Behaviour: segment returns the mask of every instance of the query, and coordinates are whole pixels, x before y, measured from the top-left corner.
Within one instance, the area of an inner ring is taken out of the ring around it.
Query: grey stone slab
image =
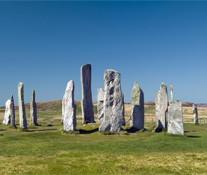
[[[97,103],[98,118],[98,123],[102,123],[104,116],[104,92],[102,88],[98,88]]]
[[[18,96],[19,112],[19,127],[25,129],[27,129],[27,122],[25,110],[24,99],[24,86],[22,82],[21,81],[18,85]]]
[[[168,133],[180,135],[184,135],[183,118],[182,106],[182,102],[180,101],[174,101],[176,102],[171,102],[169,106],[168,119]]]
[[[198,114],[197,105],[193,104],[193,108],[194,122],[196,124],[198,124]]]
[[[82,96],[81,104],[82,112],[82,123],[94,123],[94,115],[92,99],[91,86],[91,64],[88,64],[81,67],[81,78]]]
[[[15,127],[16,127],[15,122],[15,107],[14,103],[13,94],[11,97],[10,110],[10,126]]]
[[[135,82],[131,93],[132,101],[132,126],[137,129],[143,129],[144,127],[144,94],[142,90],[139,86],[137,82]]]
[[[74,81],[72,80],[68,82],[62,102],[62,110],[63,126],[63,130],[66,131],[75,131],[76,129],[76,106],[74,102]]]
[[[35,89],[34,91],[33,89],[32,94],[30,105],[30,119],[33,125],[38,125],[37,120],[37,110],[35,98]]]
[[[168,101],[167,86],[166,87],[165,83],[162,83],[160,87],[160,89],[156,95],[155,103],[156,113],[156,120],[158,127],[158,128],[162,129],[163,128],[167,128],[167,117],[168,105]]]
[[[102,123],[99,128],[99,131],[120,131],[123,124],[125,124],[124,113],[124,96],[122,90],[121,91],[120,73],[114,70],[106,70],[104,74],[104,118]]]
[[[170,98],[169,103],[173,102],[173,87],[174,86],[170,85]]]
[[[8,125],[10,122],[10,111],[11,99],[8,99],[5,104],[5,112],[4,119],[2,123]]]

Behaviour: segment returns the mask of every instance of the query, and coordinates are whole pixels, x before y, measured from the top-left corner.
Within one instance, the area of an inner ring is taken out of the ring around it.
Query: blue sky
[[[0,57],[1,61],[0,66],[1,79],[0,94],[0,106],[3,106],[12,93],[17,106],[17,90],[18,82],[23,81],[25,90],[25,103],[29,102],[32,94],[32,90],[36,89],[36,101],[40,101],[61,100],[63,95],[68,81],[74,80],[75,84],[75,100],[81,100],[80,67],[88,63],[92,63],[92,91],[93,101],[96,102],[97,92],[97,87],[104,87],[103,76],[105,69],[114,69],[121,73],[121,83],[126,102],[131,102],[131,92],[134,82],[137,81],[143,90],[145,97],[145,101],[153,101],[161,83],[165,82],[168,87],[172,84],[174,88],[174,98],[184,102],[207,103],[207,95],[206,91],[207,83],[207,2],[203,1],[197,2],[144,2],[140,1],[134,2],[68,2],[51,2],[53,1],[37,2],[6,2],[0,1]]]

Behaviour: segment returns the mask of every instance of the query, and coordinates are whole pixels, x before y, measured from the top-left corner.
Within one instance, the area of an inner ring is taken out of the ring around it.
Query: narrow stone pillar
[[[62,102],[62,110],[63,126],[63,130],[66,131],[75,131],[76,129],[76,106],[74,102],[74,81],[72,80],[68,82]]]
[[[174,86],[170,85],[170,102],[169,100],[170,103],[173,102],[173,87]]]
[[[167,87],[165,83],[162,83],[160,87],[160,89],[156,95],[155,103],[156,111],[156,121],[159,129],[166,128],[167,128],[167,118],[168,104],[168,100]]]
[[[35,97],[35,89],[34,91],[33,89],[32,94],[30,105],[30,119],[33,125],[38,125],[37,122],[37,111]]]
[[[168,119],[168,133],[182,135],[184,135],[183,118],[182,107],[182,102],[180,101],[174,101],[176,102],[171,102],[169,106]]]
[[[133,104],[132,111],[132,124],[134,128],[139,129],[143,129],[144,127],[144,94],[142,90],[139,86],[137,82],[135,82],[131,93],[132,101],[132,106]]]
[[[193,104],[193,109],[194,119],[194,123],[197,124],[198,124],[198,116],[197,105]]]
[[[100,127],[99,126],[99,131],[120,131],[123,124],[125,124],[124,113],[124,96],[122,90],[121,91],[120,73],[114,70],[106,70],[104,74],[104,118],[102,123]]]
[[[15,107],[14,103],[13,94],[11,97],[10,110],[10,126],[15,127],[16,127],[15,122]]]
[[[27,129],[27,123],[25,110],[24,99],[24,87],[22,82],[21,81],[18,85],[18,96],[19,112],[19,127],[25,129]]]
[[[104,111],[103,109],[104,105],[103,107],[104,103],[104,93],[102,88],[98,88],[97,103],[98,118],[98,123],[102,123],[104,116]]]
[[[88,64],[81,67],[81,78],[82,96],[81,106],[82,110],[82,123],[95,123],[94,119],[94,115],[92,99],[91,86],[91,64]]]

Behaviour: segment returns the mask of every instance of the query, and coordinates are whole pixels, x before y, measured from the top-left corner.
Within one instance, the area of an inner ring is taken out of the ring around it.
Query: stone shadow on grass
[[[81,129],[77,130],[81,133],[79,134],[90,134],[98,131],[100,129],[96,128],[92,130],[85,130]]]
[[[44,129],[38,130],[39,129],[35,130],[28,130],[28,132],[33,132],[44,131],[48,131],[57,130],[59,129]]]
[[[202,136],[187,136],[185,137],[194,138],[200,138]]]
[[[127,131],[129,133],[134,133],[138,131],[142,131],[143,132],[148,130],[144,128],[143,129],[139,129],[132,127],[129,129],[124,130]]]

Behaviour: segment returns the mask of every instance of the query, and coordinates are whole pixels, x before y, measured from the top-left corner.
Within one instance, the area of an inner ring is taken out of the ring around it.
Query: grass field
[[[193,116],[191,107],[187,107],[183,108],[184,114],[184,120],[188,123],[184,123],[185,135],[181,136],[171,135],[164,131],[160,133],[156,133],[152,132],[155,126],[154,106],[145,106],[145,116],[146,120],[145,125],[146,131],[127,132],[128,126],[123,127],[123,131],[111,135],[107,135],[98,132],[98,124],[81,125],[81,116],[80,103],[76,101],[77,107],[77,119],[78,123],[77,128],[81,134],[62,134],[61,115],[61,101],[47,103],[38,103],[38,123],[42,126],[36,126],[28,125],[29,132],[21,132],[6,125],[0,124],[0,175],[14,175],[18,174],[23,175],[47,175],[82,174],[174,174],[182,174],[190,175],[198,174],[207,175],[207,123],[201,123],[197,125],[190,123]],[[126,103],[125,107],[126,121],[130,118],[131,105]],[[207,115],[207,111],[204,107],[198,109],[200,116],[205,119]],[[0,120],[3,121],[4,109],[0,108]],[[28,123],[29,123],[29,110],[28,105],[26,107]],[[16,110],[17,125],[18,123],[18,111]]]

